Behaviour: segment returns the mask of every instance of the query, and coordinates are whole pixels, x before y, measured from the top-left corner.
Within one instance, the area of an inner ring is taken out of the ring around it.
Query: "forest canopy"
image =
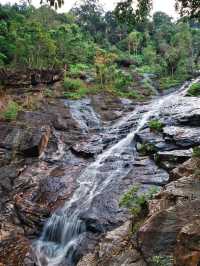
[[[186,79],[199,69],[200,61],[200,25],[197,19],[183,18],[175,22],[166,14],[162,12],[155,13],[151,19],[148,15],[151,8],[143,9],[145,20],[137,14],[137,20],[132,14],[133,10],[130,6],[131,0],[125,1],[129,4],[125,6],[126,14],[130,19],[124,22],[122,17],[116,15],[118,6],[114,11],[109,11],[105,12],[101,3],[97,0],[82,0],[67,13],[60,14],[47,5],[43,5],[39,8],[24,4],[6,5],[0,5],[0,66],[6,68],[16,68],[20,69],[25,68],[63,68],[66,66],[71,69],[89,69],[98,68],[102,71],[103,79],[106,77],[106,72],[110,71],[115,72],[110,68],[118,69],[120,62],[127,61],[131,64],[134,71],[140,74],[147,73],[156,74],[167,86],[171,86],[171,79],[178,81]],[[142,0],[140,4],[148,3],[150,2]],[[143,10],[140,6],[138,10]]]

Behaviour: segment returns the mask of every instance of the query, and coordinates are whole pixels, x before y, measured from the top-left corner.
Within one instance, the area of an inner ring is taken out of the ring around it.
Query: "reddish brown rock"
[[[31,242],[26,238],[22,235],[15,235],[14,231],[11,236],[10,234],[10,238],[1,241],[0,246],[0,265],[3,266],[22,266],[24,261],[24,259],[27,253],[30,250]]]
[[[194,220],[199,216],[200,218],[200,200],[193,201],[182,201],[178,204],[173,207],[168,208],[170,209],[163,210],[155,214],[146,221],[144,225],[140,229],[138,234],[139,244],[140,248],[145,258],[148,259],[155,255],[171,255],[174,251],[175,246],[177,237],[181,230],[188,222],[192,222]]]
[[[183,227],[177,238],[177,243],[174,256],[175,260],[174,266],[199,266],[200,264],[200,219],[197,219]]]
[[[200,159],[198,158],[192,158],[181,165],[172,171],[171,175],[171,179],[174,180],[178,179],[184,176],[186,177],[187,176],[194,175],[200,168]]]

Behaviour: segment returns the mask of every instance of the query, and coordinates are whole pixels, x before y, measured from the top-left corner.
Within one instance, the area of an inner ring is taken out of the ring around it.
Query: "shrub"
[[[142,75],[147,73],[150,74],[154,74],[155,71],[153,67],[148,65],[143,65],[145,66],[140,66],[142,67],[137,68],[137,72]]]
[[[120,91],[121,90],[125,89],[126,88],[130,85],[131,85],[132,81],[133,81],[131,75],[129,74],[124,73],[123,71],[119,70],[117,71],[116,69],[115,76],[115,80],[114,85],[116,89]]]
[[[5,109],[3,113],[3,118],[6,120],[11,121],[16,120],[18,113],[21,109],[19,105],[15,102],[13,101],[9,101],[9,102]]]
[[[156,151],[156,149],[154,145],[150,143],[143,143],[138,149],[141,154],[144,155],[150,155],[155,153]]]
[[[165,77],[167,78],[162,78],[160,81],[160,88],[161,90],[165,90],[175,87],[180,86],[182,82],[183,81],[177,78],[176,79],[171,77]]]
[[[156,119],[149,121],[148,124],[149,128],[153,131],[160,132],[162,132],[164,125],[162,122]]]
[[[196,83],[195,83],[192,85],[191,86],[188,91],[187,94],[187,96],[200,96],[200,82]]]
[[[200,147],[197,147],[193,148],[193,157],[198,158],[200,158]]]
[[[79,79],[75,79],[65,78],[64,81],[63,85],[65,90],[71,91],[75,91],[80,89],[80,88],[84,87],[83,81],[82,81]]]
[[[74,92],[66,92],[64,93],[64,97],[71,99],[76,100],[80,99],[89,93],[89,89],[85,87],[80,87],[82,88],[78,88],[80,89]]]
[[[150,188],[148,192],[141,194],[138,193],[140,187],[138,186],[133,186],[130,190],[123,195],[118,206],[128,208],[133,215],[138,216],[141,212],[147,205],[148,200],[152,199],[154,194],[158,193],[157,192],[157,188],[155,187]]]
[[[74,64],[70,66],[70,76],[75,77],[79,75],[87,72],[90,68],[90,66],[88,65],[83,64],[79,63],[80,64]]]

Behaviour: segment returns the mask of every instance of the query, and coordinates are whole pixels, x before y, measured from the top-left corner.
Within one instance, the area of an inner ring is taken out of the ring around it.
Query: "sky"
[[[174,6],[175,4],[175,0],[153,0],[153,13],[158,11],[162,11],[166,13],[171,16],[171,17],[176,18],[178,17],[177,12],[176,14]],[[103,5],[105,10],[110,10],[114,9],[115,6],[118,1],[119,0],[100,0]],[[64,0],[65,4],[64,5],[60,11],[65,12],[69,10],[74,4],[77,0]],[[21,1],[19,0],[0,0],[0,3],[3,4],[10,2],[11,4],[16,2],[18,3]],[[40,4],[40,0],[32,0],[32,4],[36,6],[39,6]]]

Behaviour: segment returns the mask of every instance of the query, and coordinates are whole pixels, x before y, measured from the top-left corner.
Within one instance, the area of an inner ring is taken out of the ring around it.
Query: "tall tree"
[[[104,12],[102,5],[101,5],[99,0],[83,0],[79,2],[78,2],[77,6],[74,7],[71,11],[74,15],[76,17],[76,21],[82,29],[84,29],[87,33],[89,32],[92,37],[97,41],[101,38],[102,38],[102,35],[105,35],[105,24],[103,16]]]
[[[127,23],[132,25],[138,22],[144,21],[152,8],[152,0],[137,0],[139,1],[131,0],[126,0],[118,3],[116,7],[115,13],[118,19],[123,23]],[[198,18],[200,21],[200,0],[175,0],[175,5],[176,9],[180,14],[182,16],[189,16],[193,18]]]

